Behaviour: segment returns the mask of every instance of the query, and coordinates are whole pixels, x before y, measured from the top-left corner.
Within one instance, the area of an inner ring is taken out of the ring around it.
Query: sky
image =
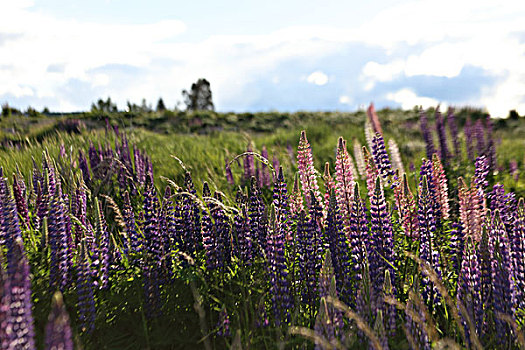
[[[525,115],[525,1],[447,0],[380,0],[376,1],[296,0],[234,1],[88,0],[0,0],[0,101],[22,109],[32,106],[38,110],[48,107],[52,111],[80,111],[89,109],[92,102],[109,96],[123,110],[127,101],[140,104],[143,98],[154,106],[160,96],[171,109],[182,102],[181,92],[201,77],[210,81],[216,110],[223,112],[322,110],[356,111],[374,102],[377,107],[404,108],[440,106],[472,106],[486,109],[493,117],[505,117],[512,108]]]

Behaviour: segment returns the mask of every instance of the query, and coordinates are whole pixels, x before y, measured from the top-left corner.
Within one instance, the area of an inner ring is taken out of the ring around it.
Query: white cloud
[[[347,105],[351,104],[352,100],[349,96],[343,95],[339,97],[339,103],[342,104],[347,104]]]
[[[312,73],[307,77],[307,82],[317,85],[321,86],[327,84],[328,80],[328,76],[324,73],[320,71],[316,71]]]
[[[387,99],[396,102],[400,104],[403,109],[410,109],[416,106],[422,106],[422,108],[426,108],[433,107],[437,106],[439,102],[435,99],[429,97],[425,97],[417,96],[411,89],[405,88],[392,93],[387,93]],[[446,108],[445,104],[441,104],[442,108]]]

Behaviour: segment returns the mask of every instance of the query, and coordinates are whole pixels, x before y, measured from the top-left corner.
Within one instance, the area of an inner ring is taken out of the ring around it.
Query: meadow
[[[525,117],[495,120],[478,109],[463,108],[454,110],[370,110],[353,113],[319,112],[237,114],[208,112],[82,113],[71,115],[11,115],[0,119],[0,281],[0,341],[2,349],[298,349],[426,349],[435,348],[516,349],[525,347],[525,210],[524,201]]]

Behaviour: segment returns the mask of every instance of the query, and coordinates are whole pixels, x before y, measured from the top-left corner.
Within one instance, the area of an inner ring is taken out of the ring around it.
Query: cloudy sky
[[[95,99],[110,96],[124,110],[127,101],[139,103],[144,97],[154,105],[160,96],[170,108],[181,100],[181,91],[202,76],[210,81],[216,107],[218,111],[319,110],[357,110],[372,101],[378,106],[411,108],[415,105],[467,105],[487,108],[493,116],[506,116],[511,108],[525,115],[525,1],[445,0],[381,0],[377,1],[295,0],[234,1],[230,0],[168,1],[156,0],[55,0],[25,1],[0,0],[0,101],[24,109],[29,105],[41,110],[45,105],[52,111],[87,110]]]

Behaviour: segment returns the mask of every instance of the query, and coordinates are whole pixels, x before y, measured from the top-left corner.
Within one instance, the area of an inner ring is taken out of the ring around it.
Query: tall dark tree
[[[192,84],[190,91],[185,90],[181,91],[188,111],[203,110],[214,110],[214,105],[212,101],[212,94],[209,82],[205,79],[201,78],[197,82]]]
[[[162,98],[159,98],[158,103],[157,101],[157,106],[156,108],[157,112],[164,112],[166,109],[164,102]]]

